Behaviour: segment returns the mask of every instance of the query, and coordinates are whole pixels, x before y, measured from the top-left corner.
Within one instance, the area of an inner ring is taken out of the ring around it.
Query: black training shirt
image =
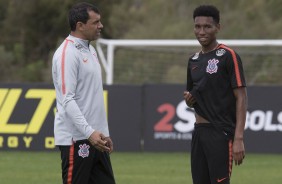
[[[220,44],[216,49],[207,53],[197,53],[189,58],[187,70],[187,91],[189,91],[196,100],[194,107],[197,114],[203,117],[213,124],[217,128],[233,136],[236,122],[236,100],[233,92],[233,88],[246,87],[242,63],[240,57],[235,51],[224,45]]]

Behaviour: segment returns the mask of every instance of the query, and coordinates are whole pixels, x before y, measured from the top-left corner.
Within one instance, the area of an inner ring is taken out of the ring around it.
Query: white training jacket
[[[107,137],[109,136],[108,124],[104,105],[103,90],[101,70],[96,51],[89,41],[80,39],[73,36],[69,35],[55,52],[52,63],[52,75],[56,93],[56,103],[57,111],[55,117],[54,125],[55,145],[71,145],[74,141],[88,139],[95,130],[99,131]]]

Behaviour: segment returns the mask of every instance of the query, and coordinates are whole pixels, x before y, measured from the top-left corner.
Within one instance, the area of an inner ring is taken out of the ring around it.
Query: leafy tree
[[[207,3],[216,5],[221,11],[221,17],[222,29],[218,38],[227,39],[273,39],[282,38],[281,8],[279,0],[251,0],[247,1],[243,0],[219,0],[210,2],[206,0],[179,0],[175,1],[153,0],[47,0],[0,0],[0,81],[25,81],[40,82],[42,81],[51,82],[50,73],[50,66],[53,53],[60,42],[68,35],[70,31],[67,19],[68,10],[74,3],[84,1],[92,3],[98,6],[101,11],[104,28],[102,32],[102,38],[119,39],[194,39],[192,14],[195,7],[201,4]],[[176,70],[177,66],[173,66],[169,71],[169,76]],[[141,67],[136,64],[131,67]],[[147,66],[143,66],[145,71]],[[28,73],[24,75],[24,71]]]

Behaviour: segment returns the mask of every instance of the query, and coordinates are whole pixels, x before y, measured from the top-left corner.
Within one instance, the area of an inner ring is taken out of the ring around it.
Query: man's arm
[[[235,165],[241,165],[245,156],[245,151],[243,137],[244,139],[244,130],[246,118],[247,106],[248,101],[247,98],[247,92],[245,87],[238,87],[240,88],[236,88],[233,90],[236,100],[236,125],[234,138],[233,145],[233,156],[235,163]]]
[[[195,99],[190,92],[186,91],[184,91],[184,95],[183,93],[184,99],[188,107],[193,108],[193,106],[196,101]]]
[[[113,148],[113,145],[111,139],[109,137],[105,137],[102,133],[98,131],[94,131],[90,136],[88,139],[90,142],[94,147],[102,152],[104,151],[111,152],[112,152]]]
[[[78,75],[79,61],[75,51],[71,46],[67,45],[66,44],[66,48],[63,52],[63,54],[61,62],[61,76],[59,77],[61,85],[62,85],[61,89],[62,95],[62,103],[63,107],[68,115],[72,120],[72,121],[78,130],[87,137],[90,137],[94,130],[88,123],[85,118],[81,111],[81,110],[76,101],[76,91],[78,80]]]
[[[188,60],[187,73],[186,89],[186,91],[184,91],[183,96],[186,103],[188,107],[193,108],[193,104],[197,101],[195,99],[190,92],[191,91],[193,87],[193,83],[192,78],[190,72],[189,62]]]
[[[91,144],[101,151],[110,151],[110,148],[106,147],[107,141],[103,140],[106,137],[102,133],[93,129],[88,123],[76,101],[76,91],[78,80],[77,75],[78,77],[79,60],[75,53],[75,51],[68,48],[70,50],[64,50],[62,60],[63,64],[61,65],[65,68],[61,68],[61,75],[60,82],[62,85],[62,90],[61,88],[62,93],[63,101],[62,99],[63,106],[66,112],[78,130],[87,137]]]

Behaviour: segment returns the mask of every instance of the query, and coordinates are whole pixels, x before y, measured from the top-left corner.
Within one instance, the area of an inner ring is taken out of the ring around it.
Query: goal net
[[[186,83],[187,62],[189,57],[196,52],[200,51],[200,46],[197,40],[111,40],[99,39],[96,44],[97,51],[103,66],[104,70],[103,76],[107,84],[134,84],[161,83],[184,84]],[[282,40],[219,40],[219,43],[225,44],[235,50],[240,56],[242,60],[248,85],[282,85],[282,62],[280,61],[282,57]]]

